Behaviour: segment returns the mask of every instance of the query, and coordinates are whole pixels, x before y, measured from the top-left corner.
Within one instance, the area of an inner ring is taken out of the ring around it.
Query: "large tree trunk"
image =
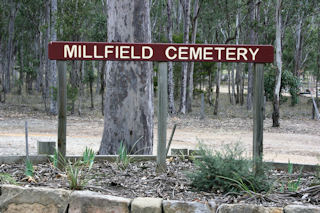
[[[193,80],[194,66],[194,62],[190,62],[189,65],[189,70],[188,74],[189,74],[188,79],[188,83],[187,100],[187,111],[190,112],[192,111],[193,92]],[[200,7],[199,4],[199,0],[195,0],[194,3],[193,9],[192,24],[192,32],[191,43],[196,43],[196,38],[198,22],[198,16]]]
[[[137,62],[107,61],[106,88],[106,93],[103,137],[101,143],[99,154],[116,154],[121,141],[124,143],[131,154],[152,154],[153,146],[153,99],[152,62]],[[128,42],[147,43],[151,42],[150,17],[150,13],[149,0],[124,0],[120,1],[110,1],[108,4],[108,42]],[[141,138],[140,142],[134,143]]]
[[[219,107],[219,103],[220,89],[221,73],[221,65],[222,65],[220,61],[219,63],[217,63],[216,81],[216,96],[214,108],[214,113],[212,114],[217,115],[218,113]]]
[[[188,66],[188,62],[182,62],[181,77],[181,84],[180,103],[180,109],[179,111],[183,114],[187,113],[186,112],[186,108],[187,92],[187,82]],[[190,17],[190,0],[184,0],[184,6],[183,4],[184,10],[184,43],[189,43],[189,37]]]
[[[282,18],[281,14],[282,6],[282,0],[277,0],[276,11],[276,64],[277,68],[276,73],[276,78],[273,99],[273,112],[272,116],[273,122],[273,127],[279,127],[280,125],[279,120],[280,114],[279,110],[280,98],[281,75],[282,71],[282,48],[281,44],[282,24]]]
[[[168,110],[170,115],[176,114],[175,113],[176,109],[175,111],[174,96],[174,88],[173,69],[173,64],[170,60],[167,64],[168,64],[168,95],[169,103]],[[167,0],[167,19],[168,17],[167,26],[167,34],[168,42],[171,43],[172,43],[172,33],[173,29],[172,12],[172,0]]]
[[[58,114],[57,113],[57,102],[55,98],[54,100],[54,88],[57,88],[57,73],[56,75],[57,69],[56,60],[51,60],[50,63],[51,63],[50,70],[49,88],[50,106],[50,113],[54,115]],[[55,27],[56,27],[56,23],[57,5],[57,0],[51,0],[51,26],[50,24],[51,30],[50,28],[51,34],[51,41],[56,41],[57,39],[57,35]]]

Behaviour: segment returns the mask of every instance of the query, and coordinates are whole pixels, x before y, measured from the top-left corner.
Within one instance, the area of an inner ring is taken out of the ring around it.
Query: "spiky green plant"
[[[95,155],[95,151],[94,153],[93,149],[86,147],[85,151],[83,153],[83,162],[87,167],[88,165],[88,168],[90,171],[94,163]]]
[[[25,175],[28,177],[33,177],[34,173],[33,165],[31,161],[28,159],[26,161]]]
[[[130,151],[129,152],[124,142],[122,141],[121,140],[120,145],[117,151],[118,156],[116,162],[119,168],[124,169],[126,169],[131,162],[132,161],[132,157],[128,156],[134,154],[135,154],[144,149],[149,148],[147,147],[146,147],[142,149],[138,150],[134,153],[133,152],[134,148],[138,142],[140,142],[143,137],[142,135],[133,145]]]
[[[73,161],[75,162],[68,161],[68,162],[65,167],[68,180],[70,189],[73,190],[79,190],[83,188],[86,184],[87,182],[85,178],[85,174],[83,169],[84,169],[83,165],[81,161]]]

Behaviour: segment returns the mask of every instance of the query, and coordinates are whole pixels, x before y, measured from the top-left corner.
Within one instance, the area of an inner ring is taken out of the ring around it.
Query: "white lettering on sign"
[[[110,45],[106,45],[105,48],[105,52],[104,50],[105,54],[105,58],[108,58],[109,53],[112,54],[113,52],[114,51],[109,49],[114,49],[114,47]]]
[[[141,58],[138,54],[137,57],[134,53],[134,46],[131,46],[131,58],[134,59],[140,59]]]
[[[181,60],[187,60],[188,58],[187,54],[188,56],[188,50],[187,52],[188,48],[189,47],[179,47],[178,50],[178,58]],[[183,56],[184,55],[186,56]]]
[[[165,56],[170,60],[174,60],[177,56],[177,55],[175,52],[172,56],[168,55],[170,54],[170,50],[174,50],[172,51],[174,52],[178,50],[173,46],[169,46],[165,51]]]
[[[251,48],[249,48],[249,50],[252,55],[252,60],[255,60],[255,57],[259,50],[259,48],[258,48],[253,52]]]
[[[204,47],[203,50],[204,54],[203,52],[203,59],[206,60],[213,60],[213,57],[210,57],[209,54],[213,55],[212,54],[212,52],[213,48],[211,47]]]
[[[76,45],[72,45],[72,47],[70,51],[70,46],[68,45],[64,45],[64,56],[65,58],[69,57],[70,58],[77,57],[77,47]]]
[[[98,46],[94,45],[94,58],[103,58],[103,56],[102,55],[98,55],[97,52],[97,47]]]
[[[233,52],[237,49],[235,48],[227,48],[226,51],[226,60],[235,60],[236,58],[235,57],[231,57],[231,56],[235,56],[235,52]]]
[[[242,56],[244,60],[248,60],[246,56],[246,55],[248,51],[246,48],[238,48],[237,51],[237,60],[240,60],[240,56]]]
[[[116,45],[108,44],[104,46],[94,44],[90,46],[85,44],[65,44],[63,47],[63,57],[66,58],[99,59],[108,59],[115,60],[119,59],[124,60],[154,60],[154,57],[161,58],[165,61],[172,60],[193,61],[191,60],[210,61],[255,61],[260,48],[255,46],[251,47],[223,46],[215,46],[197,45],[199,46],[183,45],[179,46],[175,45],[167,45],[163,52],[158,52],[154,53],[154,47],[147,45],[133,46],[135,45]]]
[[[153,49],[151,47],[147,46],[143,46],[142,49],[142,58],[145,59],[150,59],[153,55]],[[148,50],[149,51],[149,55],[146,55],[146,51]]]
[[[222,56],[221,51],[226,49],[225,48],[225,47],[216,47],[215,50],[218,50],[218,60],[221,60],[221,54]]]
[[[196,51],[194,47],[190,47],[190,59],[193,60],[191,59],[197,60],[202,59],[202,53],[201,48],[197,48],[197,49]]]

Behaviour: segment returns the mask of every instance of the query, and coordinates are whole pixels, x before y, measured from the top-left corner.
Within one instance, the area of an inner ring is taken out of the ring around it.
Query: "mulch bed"
[[[315,173],[307,172],[289,174],[283,171],[271,170],[269,178],[273,180],[273,189],[267,193],[241,192],[243,193],[225,193],[213,191],[209,192],[195,191],[186,175],[187,171],[191,172],[195,170],[194,164],[187,159],[178,158],[172,158],[167,161],[167,172],[162,174],[157,174],[156,169],[156,162],[147,161],[130,163],[126,169],[121,169],[118,164],[109,162],[96,162],[89,172],[86,168],[82,173],[87,181],[83,189],[98,192],[105,194],[130,198],[140,197],[159,197],[168,200],[179,200],[204,202],[214,200],[217,204],[222,203],[240,203],[261,204],[265,206],[284,206],[290,204],[307,204],[320,205],[320,179]],[[0,173],[6,173],[11,175],[16,181],[18,185],[27,186],[42,186],[53,188],[59,188],[70,189],[66,173],[55,168],[49,162],[47,163],[34,165],[34,178],[27,178],[24,174],[25,168],[25,164],[4,164],[0,165]],[[288,182],[292,181],[296,181],[300,178],[300,183],[297,191],[289,191],[287,187]],[[0,183],[6,183],[6,180],[0,178]]]

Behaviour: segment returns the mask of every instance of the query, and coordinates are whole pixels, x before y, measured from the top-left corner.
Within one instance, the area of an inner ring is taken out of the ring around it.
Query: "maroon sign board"
[[[57,41],[48,43],[49,59],[54,60],[106,60],[129,61],[173,61],[177,62],[182,61],[209,62],[236,62],[259,63],[272,63],[274,59],[274,48],[270,45],[227,45],[195,44],[181,44],[159,43],[117,43],[95,42],[71,42]]]

